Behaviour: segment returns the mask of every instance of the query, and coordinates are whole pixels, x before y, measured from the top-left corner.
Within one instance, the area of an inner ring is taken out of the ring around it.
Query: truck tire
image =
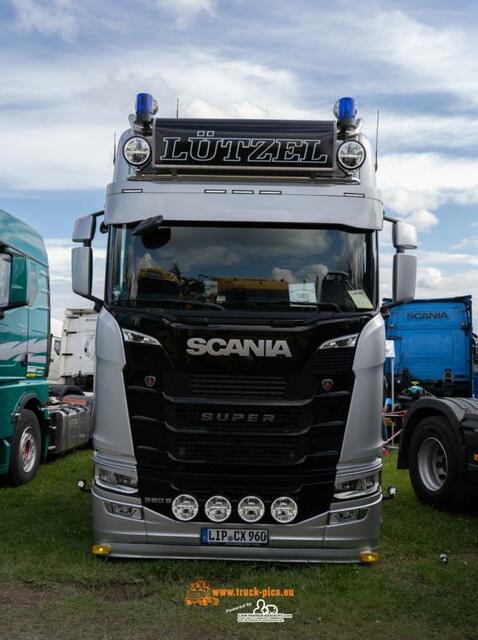
[[[466,502],[466,486],[463,471],[465,467],[463,455],[457,435],[446,418],[441,416],[429,416],[417,424],[411,439],[409,453],[409,472],[411,483],[418,498],[422,501],[441,509],[453,510],[464,506]]]
[[[27,409],[23,409],[17,422],[12,442],[11,458],[10,465],[10,480],[15,485],[19,485],[26,484],[32,480],[36,474],[41,460],[41,431],[39,422],[37,416],[31,411]]]

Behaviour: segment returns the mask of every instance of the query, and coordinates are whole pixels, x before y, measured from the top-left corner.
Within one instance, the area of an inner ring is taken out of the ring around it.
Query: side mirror
[[[92,214],[76,219],[74,226],[73,234],[72,238],[73,242],[90,243],[93,239],[95,234],[96,228],[96,217]]]
[[[76,247],[72,249],[72,288],[75,293],[83,297],[91,299],[92,283],[93,253],[91,247],[87,246],[83,246],[81,247]]]
[[[104,211],[100,211],[78,218],[75,222],[74,229],[72,238],[73,242],[83,243],[83,247],[76,247],[72,249],[72,287],[74,292],[79,295],[95,302],[95,308],[98,312],[101,309],[102,301],[92,294],[93,270],[93,252],[91,246],[96,230],[96,219],[104,214]]]
[[[417,263],[417,257],[403,253],[396,253],[393,257],[393,304],[408,302],[414,299],[416,287]]]
[[[417,237],[416,228],[415,226],[401,220],[396,220],[393,224],[392,233],[393,246],[398,250],[416,249],[418,244]]]

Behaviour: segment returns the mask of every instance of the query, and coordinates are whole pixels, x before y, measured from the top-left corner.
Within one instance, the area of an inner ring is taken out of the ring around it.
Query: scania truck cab
[[[149,94],[139,94],[129,127],[119,141],[113,180],[107,189],[105,210],[79,219],[75,224],[72,263],[74,291],[95,301],[99,312],[96,339],[93,514],[95,554],[124,557],[195,558],[250,560],[364,562],[377,560],[381,501],[381,417],[385,339],[378,298],[377,236],[384,222],[383,206],[376,186],[374,160],[351,97],[338,100],[334,118],[324,121],[172,119],[155,117],[156,104]],[[404,250],[416,248],[415,229],[402,221],[394,221],[394,302],[413,299],[417,258]],[[99,230],[108,234],[107,271],[104,301],[92,297],[92,243],[98,218],[104,214]]]

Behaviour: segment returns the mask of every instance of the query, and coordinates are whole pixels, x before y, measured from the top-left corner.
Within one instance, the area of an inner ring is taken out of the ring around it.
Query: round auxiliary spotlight
[[[359,142],[355,140],[349,140],[344,142],[338,147],[337,154],[337,164],[345,171],[354,171],[359,169],[365,161],[366,157],[366,152],[364,146]]]
[[[263,502],[259,497],[253,496],[246,496],[239,501],[238,508],[238,512],[241,519],[249,523],[253,523],[259,521],[263,517],[265,510],[265,506]]]
[[[217,495],[219,496],[213,496],[207,500],[205,507],[205,511],[206,515],[211,521],[216,522],[222,522],[228,519],[231,514],[232,510],[231,504],[227,498]]]
[[[172,503],[172,512],[177,519],[183,521],[188,521],[193,519],[198,514],[199,506],[196,498],[188,494],[181,494],[174,499]]]
[[[126,161],[133,166],[140,166],[145,164],[151,158],[151,147],[147,140],[138,136],[136,136],[128,139],[123,146],[123,154]]]
[[[285,497],[280,497],[274,500],[271,506],[271,515],[278,523],[285,524],[289,523],[296,518],[298,511],[298,504],[291,498],[284,496]]]

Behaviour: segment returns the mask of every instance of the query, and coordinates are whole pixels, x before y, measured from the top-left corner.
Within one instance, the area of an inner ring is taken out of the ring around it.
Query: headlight
[[[359,142],[355,140],[349,140],[344,142],[338,147],[337,154],[337,161],[340,167],[345,171],[354,171],[360,168],[366,160],[366,152],[364,146]]]
[[[143,515],[142,508],[137,506],[118,503],[105,503],[106,505],[110,504],[111,513],[119,516],[126,517],[138,520],[143,520]]]
[[[263,517],[265,510],[265,506],[262,500],[255,496],[249,496],[242,498],[238,505],[238,512],[240,517],[245,521],[251,523],[257,522],[259,520]]]
[[[135,136],[126,141],[123,147],[123,155],[128,164],[135,166],[140,166],[148,162],[151,156],[151,148],[149,143],[143,137]]]
[[[131,342],[139,344],[160,345],[159,341],[155,338],[151,336],[135,331],[128,329],[123,328],[122,330],[123,338],[125,342]]]
[[[172,505],[172,511],[175,517],[179,520],[184,521],[188,521],[193,519],[197,515],[199,510],[199,506],[197,500],[193,496],[186,494],[181,494],[174,499]]]
[[[378,490],[380,485],[378,472],[361,478],[337,481],[335,485],[334,497],[341,500],[358,498],[364,496],[374,493]]]
[[[290,523],[297,516],[298,510],[298,505],[292,498],[286,497],[281,497],[274,500],[271,506],[271,516],[278,522],[284,524]]]
[[[338,338],[332,339],[325,342],[320,345],[319,349],[324,349],[347,348],[351,348],[355,347],[358,338],[358,334],[352,334],[350,335],[342,336]]]
[[[207,500],[205,507],[205,511],[206,515],[211,521],[216,522],[222,522],[226,520],[231,515],[232,509],[231,504],[228,499],[222,496],[213,496]]]
[[[95,481],[98,486],[120,492],[125,493],[136,493],[137,489],[137,477],[136,472],[118,471],[96,465],[95,468]]]

